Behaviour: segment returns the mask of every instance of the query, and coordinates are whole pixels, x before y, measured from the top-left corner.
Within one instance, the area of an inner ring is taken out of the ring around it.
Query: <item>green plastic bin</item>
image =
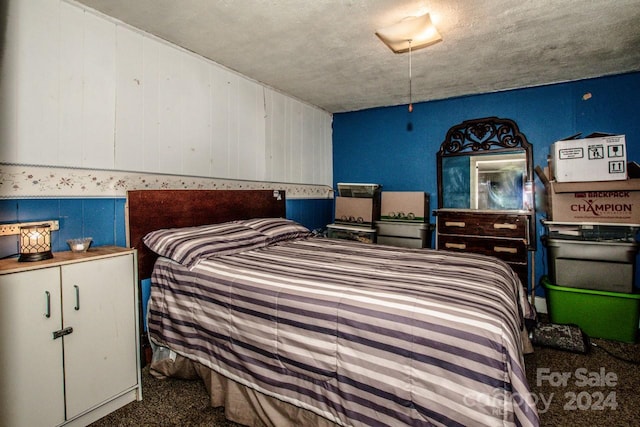
[[[545,289],[550,322],[561,324],[577,324],[590,337],[600,338],[632,343],[636,342],[640,317],[640,293],[623,293],[558,286],[551,283],[547,276],[543,276],[541,282]]]

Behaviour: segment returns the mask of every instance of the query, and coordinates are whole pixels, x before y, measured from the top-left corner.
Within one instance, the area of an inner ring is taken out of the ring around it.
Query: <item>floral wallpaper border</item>
[[[200,177],[132,172],[59,167],[0,163],[0,199],[26,198],[117,197],[126,197],[127,190],[156,189],[253,189],[271,189],[284,190],[288,199],[333,199],[333,191],[330,186],[322,185],[277,183]]]

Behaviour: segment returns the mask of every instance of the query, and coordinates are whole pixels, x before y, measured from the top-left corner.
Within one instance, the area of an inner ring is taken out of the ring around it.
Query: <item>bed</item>
[[[299,426],[454,425],[534,426],[540,424],[524,371],[523,341],[527,338],[522,319],[532,314],[518,278],[508,266],[497,259],[479,255],[420,249],[408,249],[316,237],[297,223],[285,219],[284,193],[246,190],[208,193],[187,190],[183,195],[173,191],[129,191],[127,205],[130,242],[139,252],[141,279],[151,270],[152,284],[147,321],[154,352],[153,368],[161,375],[200,377],[206,382],[213,406],[224,406],[227,418],[245,425]],[[179,218],[174,209],[157,209],[164,205],[177,205],[190,219]]]

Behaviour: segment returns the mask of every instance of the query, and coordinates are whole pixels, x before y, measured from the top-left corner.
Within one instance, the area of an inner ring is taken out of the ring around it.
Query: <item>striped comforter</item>
[[[501,261],[486,256],[429,250],[411,250],[332,239],[312,238],[290,240],[236,254],[206,259],[189,269],[165,258],[158,259],[153,275],[148,322],[151,339],[236,381],[268,395],[312,411],[340,425],[362,426],[399,425],[485,426],[538,425],[538,418],[525,376],[520,336],[523,314],[528,308],[516,275]]]

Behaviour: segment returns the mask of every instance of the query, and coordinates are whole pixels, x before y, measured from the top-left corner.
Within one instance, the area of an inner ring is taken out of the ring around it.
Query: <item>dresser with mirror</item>
[[[535,250],[536,243],[535,222],[535,207],[533,183],[532,146],[513,120],[493,117],[465,121],[450,128],[437,154],[438,194],[438,208],[435,212],[436,218],[436,249],[479,253],[497,257],[508,263],[517,274],[526,289],[528,282],[530,252]]]

